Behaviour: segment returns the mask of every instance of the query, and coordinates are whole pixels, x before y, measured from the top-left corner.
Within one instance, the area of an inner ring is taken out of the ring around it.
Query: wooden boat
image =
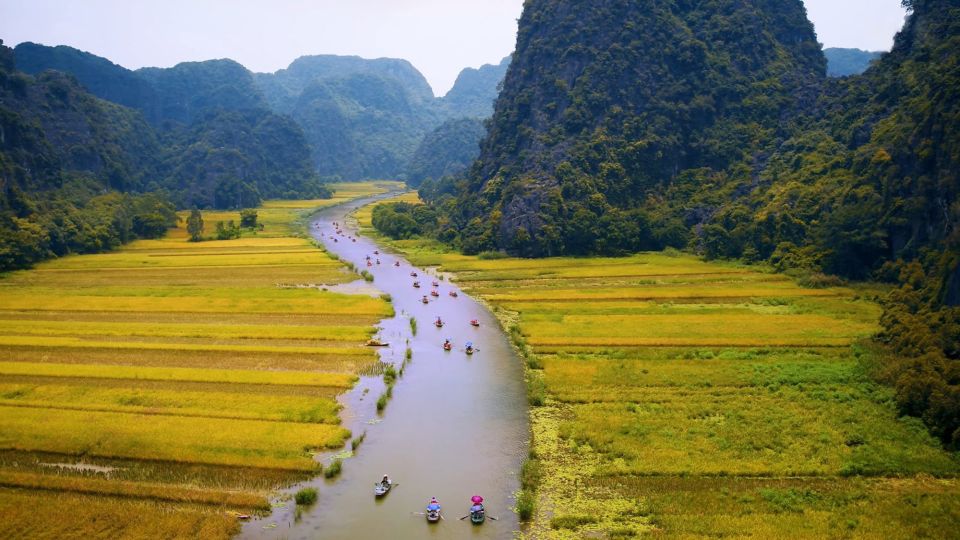
[[[428,510],[425,514],[428,522],[433,523],[437,522],[441,519],[440,510]]]
[[[432,290],[430,294],[435,297],[439,297],[439,293],[435,290]]]
[[[423,304],[427,304],[429,303],[429,299],[425,296],[424,295],[421,301]]]
[[[413,282],[413,287],[416,288],[420,288],[420,283],[418,281],[414,281],[416,282]]]
[[[458,297],[458,293],[455,291],[450,291],[448,295],[455,298]]]
[[[441,328],[444,326],[444,323],[439,319],[435,321],[434,324],[436,327]]]
[[[375,497],[381,497],[385,495],[390,491],[392,487],[392,483],[377,482],[375,484],[374,493]]]
[[[470,521],[474,524],[478,525],[483,523],[486,518],[485,514],[485,510],[481,508],[482,509],[476,510],[471,510],[470,515]]]
[[[432,286],[435,287],[439,287],[439,283],[436,281],[432,281]]]
[[[373,338],[374,339],[370,339],[366,342],[366,346],[375,347],[384,347],[389,346],[389,344],[385,342],[380,341],[379,339]]]
[[[480,326],[480,324],[478,320],[476,319],[470,321],[471,326],[478,327]]]
[[[476,350],[472,347],[469,346],[465,348],[465,353],[468,355],[472,355],[475,351]]]
[[[447,342],[443,344],[443,349],[446,351],[451,351],[452,349],[452,344],[451,344],[448,342]]]
[[[417,272],[413,271],[411,271],[410,276],[413,277],[418,277],[418,276]]]

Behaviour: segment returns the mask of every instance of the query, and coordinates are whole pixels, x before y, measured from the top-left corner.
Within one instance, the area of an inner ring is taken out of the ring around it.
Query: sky
[[[272,72],[283,68],[299,56],[315,54],[357,55],[367,58],[390,57],[407,59],[425,75],[437,95],[446,94],[462,68],[498,62],[513,51],[523,0],[0,0],[0,37],[8,47],[27,40],[48,45],[67,45],[99,55],[130,69],[148,66],[168,67],[181,62],[230,57],[256,72]],[[821,42],[828,47],[853,47],[870,50],[889,50],[894,34],[902,26],[904,13],[899,0],[804,0]]]

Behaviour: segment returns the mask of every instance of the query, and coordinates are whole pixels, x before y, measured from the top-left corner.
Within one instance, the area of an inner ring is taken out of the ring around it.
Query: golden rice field
[[[336,395],[352,387],[359,374],[379,370],[376,354],[362,345],[392,308],[380,298],[333,293],[321,287],[355,280],[357,276],[302,235],[304,218],[314,209],[395,188],[393,183],[338,184],[335,199],[310,201],[268,201],[257,212],[263,228],[229,241],[188,242],[184,222],[162,239],[135,242],[113,253],[67,257],[45,263],[34,269],[0,276],[0,538],[227,538],[239,529],[237,515],[269,510],[268,493],[318,471],[313,452],[342,446],[351,434],[340,426]],[[218,221],[239,220],[239,212],[204,212],[205,230],[212,235]]]
[[[540,473],[534,517],[523,536],[540,539],[629,538],[650,535],[672,538],[955,538],[960,517],[960,460],[940,448],[918,421],[897,416],[891,390],[873,383],[866,373],[872,355],[866,339],[876,331],[880,310],[869,288],[805,289],[789,278],[758,267],[704,261],[678,253],[647,253],[621,258],[487,259],[458,255],[429,240],[388,241],[371,230],[369,208],[355,214],[364,230],[415,261],[449,272],[468,292],[489,303],[526,357],[530,401],[543,404],[532,408],[533,450]]]

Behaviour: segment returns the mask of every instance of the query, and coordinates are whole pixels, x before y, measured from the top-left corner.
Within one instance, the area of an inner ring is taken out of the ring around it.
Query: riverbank
[[[535,457],[526,468],[529,498],[535,502],[528,538],[631,537],[650,533],[668,537],[730,536],[764,538],[883,537],[896,538],[941,537],[960,520],[960,466],[955,456],[943,451],[917,421],[898,418],[890,390],[871,382],[864,369],[871,352],[860,341],[875,332],[880,308],[858,290],[846,288],[809,289],[762,268],[705,262],[681,253],[650,253],[621,258],[559,258],[536,260],[462,256],[430,240],[385,241],[411,259],[453,274],[460,287],[491,305],[526,357]],[[369,210],[356,214],[361,227],[369,232]]]

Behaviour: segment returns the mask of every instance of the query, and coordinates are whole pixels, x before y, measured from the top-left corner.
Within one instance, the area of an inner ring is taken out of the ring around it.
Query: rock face
[[[707,168],[721,170],[748,159],[761,149],[758,134],[771,139],[784,131],[786,117],[813,104],[826,64],[801,0],[731,0],[667,2],[608,0],[586,3],[567,0],[529,0],[520,21],[517,48],[508,71],[481,154],[459,206],[463,208],[462,223],[487,214],[500,218],[489,222],[493,247],[516,248],[524,254],[544,254],[541,246],[554,245],[563,223],[582,208],[598,215],[609,208],[630,208],[646,197],[651,189],[688,170]],[[563,202],[566,215],[541,211],[546,201]],[[559,252],[580,254],[590,249],[565,240]]]

